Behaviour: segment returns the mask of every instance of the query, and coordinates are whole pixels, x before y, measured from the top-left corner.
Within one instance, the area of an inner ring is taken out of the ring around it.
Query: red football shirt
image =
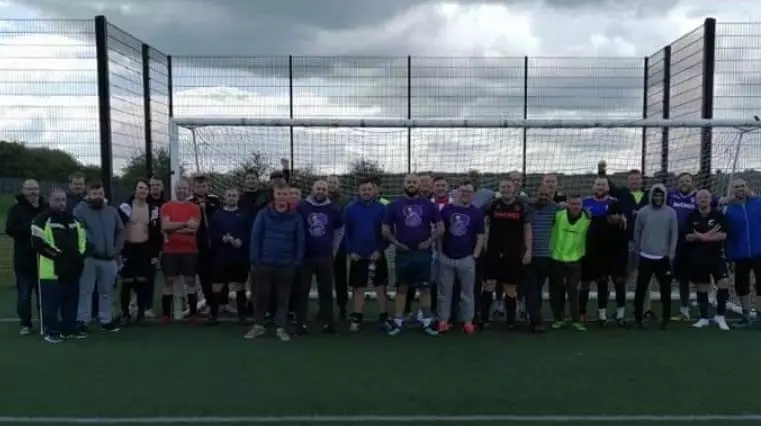
[[[170,201],[161,206],[160,212],[161,218],[165,218],[171,222],[186,222],[192,219],[199,223],[201,220],[201,211],[199,205],[186,201]],[[197,242],[195,232],[194,234],[172,232],[166,234],[165,242],[163,246],[163,252],[169,254],[196,253],[198,252]]]

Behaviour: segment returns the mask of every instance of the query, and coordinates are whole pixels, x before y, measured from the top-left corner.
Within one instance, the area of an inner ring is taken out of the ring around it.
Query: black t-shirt
[[[485,207],[485,214],[488,219],[489,227],[487,246],[488,251],[498,251],[512,253],[522,253],[524,249],[524,225],[531,222],[531,211],[523,200],[517,197],[510,202],[501,198],[494,200]]]
[[[703,214],[697,210],[692,211],[687,218],[688,233],[698,232],[699,233],[705,233],[715,228],[720,232],[726,232],[726,223],[724,214],[717,209],[713,209],[706,214]],[[724,257],[724,241],[712,242],[693,241],[688,243],[693,257],[699,261],[703,260],[709,261]]]

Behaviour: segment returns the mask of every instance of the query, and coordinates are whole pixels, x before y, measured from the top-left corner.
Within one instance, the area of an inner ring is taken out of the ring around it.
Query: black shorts
[[[150,246],[149,242],[139,243],[132,243],[126,242],[122,251],[123,263],[120,273],[121,279],[130,280],[140,279],[147,280],[151,275],[153,267]]]
[[[727,264],[724,258],[717,258],[715,259],[700,259],[700,261],[693,261],[690,271],[690,281],[694,284],[710,284],[712,277],[715,283],[723,279],[727,279],[729,276]]]
[[[603,251],[587,252],[582,261],[582,282],[594,282],[600,280],[609,278],[616,279],[624,279],[627,275],[627,267],[629,260],[629,256],[628,246],[623,246],[619,248],[609,248]]]
[[[512,253],[491,253],[487,252],[484,258],[485,276],[485,280],[495,280],[500,283],[505,283],[514,285],[518,285],[522,279],[524,267],[522,260],[522,254]]]
[[[369,271],[370,259],[351,260],[349,268],[349,283],[352,288],[360,288],[386,286],[388,283],[388,265],[385,256],[381,256],[375,263],[376,268],[375,269],[374,275],[371,280]]]
[[[238,262],[240,263],[217,264],[214,267],[214,278],[213,283],[218,284],[232,284],[230,283],[242,284],[246,283],[248,279],[250,268],[249,264],[244,262]]]
[[[194,253],[163,253],[161,261],[162,265],[162,269],[166,277],[195,277],[197,265],[198,255]]]

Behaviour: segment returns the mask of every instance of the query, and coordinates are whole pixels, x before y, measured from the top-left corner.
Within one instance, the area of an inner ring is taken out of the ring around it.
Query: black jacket
[[[259,211],[260,211],[267,206],[271,199],[270,190],[263,188],[252,191],[247,191],[242,194],[239,203],[239,207],[249,215],[255,218]]]
[[[211,240],[208,229],[210,219],[216,211],[222,207],[222,202],[221,198],[213,194],[207,194],[203,206],[197,196],[190,197],[189,201],[199,205],[201,208],[201,221],[196,234],[199,252],[207,252],[211,250]]]
[[[642,208],[649,204],[649,194],[647,190],[643,190],[643,195],[638,203],[632,192],[627,187],[614,185],[612,181],[608,178],[609,188],[610,195],[618,200],[618,204],[621,211],[626,218],[627,222],[627,232],[630,240],[633,240],[635,222],[637,212]]]
[[[84,193],[79,195],[74,194],[68,191],[66,194],[67,201],[66,210],[67,213],[73,214],[73,211],[78,204],[84,199]]]
[[[79,282],[84,266],[84,250],[80,250],[80,237],[84,239],[84,231],[81,225],[71,213],[54,211],[49,208],[34,217],[32,224],[38,233],[31,238],[35,252],[41,256],[54,260],[54,272],[59,281],[71,284]],[[52,229],[53,241],[48,241],[39,234],[49,225]]]
[[[160,216],[160,207],[151,203],[149,199],[147,202],[149,209],[149,221],[148,230],[149,238],[148,242],[150,249],[152,258],[157,258],[162,247],[163,241],[163,235],[161,231]],[[134,197],[131,197],[119,205],[118,211],[122,222],[126,227],[130,220],[133,210]]]
[[[15,204],[11,206],[7,213],[5,232],[12,238],[14,243],[13,261],[14,271],[36,275],[37,271],[37,267],[36,252],[32,246],[31,233],[31,227],[34,217],[46,209],[46,202],[41,198],[38,207],[33,206],[23,195],[19,195]]]

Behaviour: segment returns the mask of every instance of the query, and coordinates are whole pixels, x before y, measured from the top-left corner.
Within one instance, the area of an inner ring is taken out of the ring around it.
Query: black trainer
[[[118,325],[113,321],[103,324],[101,324],[101,329],[106,332],[116,332],[120,331],[120,329]]]

